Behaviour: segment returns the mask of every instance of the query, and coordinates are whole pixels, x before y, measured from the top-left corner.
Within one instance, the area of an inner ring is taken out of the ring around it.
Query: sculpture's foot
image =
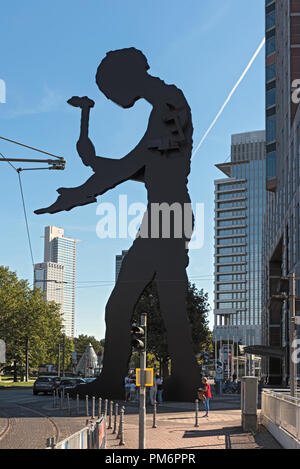
[[[201,378],[200,371],[194,377],[190,375],[175,374],[164,380],[163,385],[163,397],[164,401],[187,402],[194,402],[197,397],[197,391],[201,384]]]
[[[61,188],[56,191],[60,194],[56,201],[51,205],[49,207],[36,210],[33,212],[39,215],[40,214],[48,213],[53,214],[62,211],[68,211],[75,207],[79,206],[83,206],[97,201],[96,197],[90,196],[92,197],[87,197],[83,194],[79,192],[74,189]]]
[[[124,392],[123,379],[118,377],[113,376],[113,371],[111,376],[105,376],[101,374],[96,380],[90,383],[78,385],[71,393],[72,397],[74,397],[78,394],[80,398],[85,398],[86,395],[90,396],[94,396],[98,398],[113,400],[124,400]]]

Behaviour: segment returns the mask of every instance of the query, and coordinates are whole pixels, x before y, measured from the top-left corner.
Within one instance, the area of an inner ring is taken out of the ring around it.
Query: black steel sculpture
[[[89,114],[94,102],[86,97],[73,97],[67,102],[73,106],[81,108],[81,133],[76,147],[83,164],[91,167],[95,174],[79,187],[58,189],[59,196],[56,202],[48,208],[37,210],[36,214],[53,213],[96,202],[96,197],[126,180],[144,181],[148,194],[148,206],[137,237],[123,262],[117,282],[106,306],[106,325],[105,348],[102,373],[93,383],[80,387],[80,394],[96,395],[105,398],[123,399],[123,381],[128,371],[128,365],[131,352],[131,319],[136,305],[145,288],[155,279],[159,295],[160,306],[167,331],[169,352],[172,360],[172,375],[164,384],[165,396],[171,400],[193,400],[201,381],[200,373],[192,347],[191,332],[186,310],[188,249],[193,227],[191,203],[187,187],[187,180],[190,170],[193,129],[190,108],[181,90],[173,85],[169,85],[148,73],[149,66],[142,52],[134,48],[110,51],[99,65],[96,76],[96,83],[106,97],[124,108],[131,108],[140,97],[146,99],[153,107],[145,135],[135,149],[120,160],[97,157],[92,143],[88,136]],[[186,217],[179,219],[172,210],[169,227],[163,226],[162,217],[155,216],[159,204],[185,214],[190,221],[187,228]]]

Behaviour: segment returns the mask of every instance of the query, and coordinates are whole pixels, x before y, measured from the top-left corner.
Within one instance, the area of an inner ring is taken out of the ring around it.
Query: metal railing
[[[293,397],[284,392],[280,392],[273,390],[268,390],[264,389],[262,392],[262,402],[261,415],[262,419],[275,425],[280,429],[282,429],[289,434],[300,443],[300,398]]]
[[[89,422],[84,428],[65,439],[57,443],[55,443],[53,438],[48,439],[47,444],[47,449],[105,449],[106,439],[106,429],[105,418],[101,417],[100,419],[94,422]]]

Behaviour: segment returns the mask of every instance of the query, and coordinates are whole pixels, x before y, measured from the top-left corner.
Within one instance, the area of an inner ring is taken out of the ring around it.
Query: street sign
[[[153,386],[153,368],[146,368],[144,371],[144,386],[151,387]],[[142,377],[141,374],[141,369],[139,368],[137,369],[136,370],[136,386],[141,386]]]
[[[0,363],[6,363],[6,345],[4,341],[5,340],[0,339]]]
[[[215,370],[216,376],[215,380],[218,381],[222,381],[223,379],[223,368],[219,366],[217,366]]]

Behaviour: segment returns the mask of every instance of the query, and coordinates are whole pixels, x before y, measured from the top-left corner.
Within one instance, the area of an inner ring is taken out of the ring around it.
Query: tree
[[[140,316],[142,312],[147,312],[147,352],[153,353],[155,357],[161,364],[162,373],[164,377],[168,376],[169,372],[168,364],[170,359],[167,341],[167,333],[160,310],[159,301],[155,282],[153,281],[144,292],[139,301],[136,307],[133,318],[133,322],[139,324]],[[194,284],[189,283],[187,298],[187,313],[191,324],[192,334],[192,338],[195,355],[211,348],[211,333],[208,326],[208,315],[209,309],[208,298],[208,294],[204,293],[203,289],[198,290]]]
[[[41,363],[55,361],[56,355],[56,345],[61,338],[62,320],[59,306],[53,302],[46,303],[40,290],[36,288],[31,290],[27,281],[18,279],[16,273],[12,272],[6,267],[0,265],[0,337],[6,342],[7,358],[7,364],[13,363],[14,373],[14,380],[17,381],[17,374],[24,376],[25,369],[26,345],[28,341],[29,359],[31,367],[36,367]]]

